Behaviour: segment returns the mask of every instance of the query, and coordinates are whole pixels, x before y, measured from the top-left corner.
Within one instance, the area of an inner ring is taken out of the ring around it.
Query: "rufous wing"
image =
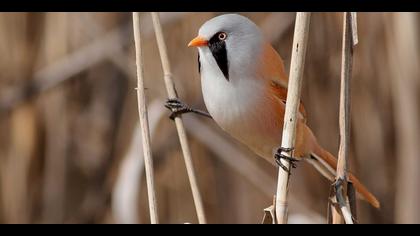
[[[287,94],[287,88],[284,87],[277,82],[275,81],[271,81],[270,87],[272,94],[278,98],[282,103],[286,104]],[[300,101],[299,112],[300,117],[302,118],[305,123],[307,116],[307,115],[306,111],[302,102],[303,101]]]

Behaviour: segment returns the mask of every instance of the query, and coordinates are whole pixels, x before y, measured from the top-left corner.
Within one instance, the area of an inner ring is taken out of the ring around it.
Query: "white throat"
[[[248,113],[248,109],[255,106],[258,101],[262,96],[264,85],[261,81],[254,78],[246,78],[246,76],[251,76],[255,75],[247,72],[249,68],[245,68],[241,71],[236,73],[229,69],[229,80],[227,80],[218,66],[208,47],[203,47],[199,48],[201,67],[201,80],[203,97],[207,108],[209,112],[218,124],[224,129],[228,129],[228,130],[244,116]]]

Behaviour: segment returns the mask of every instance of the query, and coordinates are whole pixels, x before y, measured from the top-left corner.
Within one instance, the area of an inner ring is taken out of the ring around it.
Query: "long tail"
[[[336,175],[337,159],[330,153],[321,147],[320,145],[316,144],[311,156],[314,159],[308,159],[309,162],[314,165],[315,168],[322,174],[329,179],[333,181]],[[353,174],[349,173],[349,179],[353,184],[357,192],[362,195],[363,199],[370,203],[374,208],[380,208],[380,203],[374,195],[367,190],[367,189]]]

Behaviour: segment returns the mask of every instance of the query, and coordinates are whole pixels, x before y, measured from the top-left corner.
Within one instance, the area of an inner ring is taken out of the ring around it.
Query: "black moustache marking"
[[[198,53],[198,69],[199,75],[201,72],[201,67],[200,56]]]
[[[226,45],[225,41],[218,38],[219,33],[216,33],[209,41],[209,48],[219,67],[222,72],[227,80],[229,81],[229,74],[228,63]]]

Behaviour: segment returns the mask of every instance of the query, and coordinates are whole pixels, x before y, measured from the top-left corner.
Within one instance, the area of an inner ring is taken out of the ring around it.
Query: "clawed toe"
[[[279,147],[274,157],[276,162],[279,166],[280,167],[287,172],[290,173],[290,171],[281,161],[281,159],[284,159],[290,162],[290,165],[292,168],[296,168],[297,167],[296,162],[300,161],[299,160],[293,157],[290,157],[282,154],[282,152],[289,152],[294,150],[294,148],[287,148]]]
[[[167,101],[165,103],[165,107],[172,110],[173,109],[177,109],[182,108],[187,106],[184,103],[177,99],[167,99]]]
[[[174,118],[184,113],[190,112],[191,110],[187,105],[178,99],[176,98],[172,98],[174,99],[167,99],[164,106],[170,110],[171,110],[171,113],[169,117],[172,120],[176,119]]]

